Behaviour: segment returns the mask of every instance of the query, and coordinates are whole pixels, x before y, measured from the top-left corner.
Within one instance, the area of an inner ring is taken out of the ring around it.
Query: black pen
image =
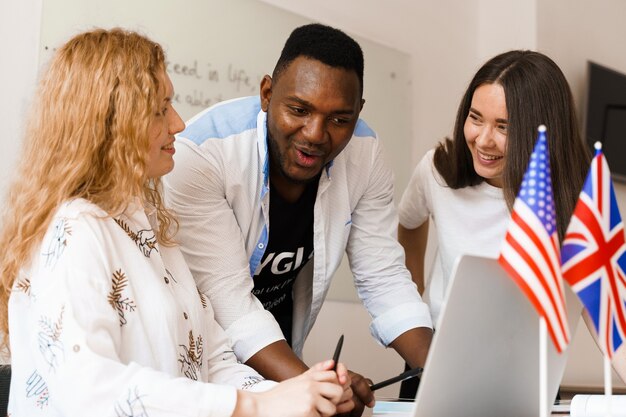
[[[337,344],[333,357],[334,364],[332,370],[336,372],[337,365],[341,351],[343,343],[344,336],[342,334],[339,339],[337,343]]]
[[[394,383],[418,376],[422,375],[423,368],[418,367],[404,372],[399,375],[370,386],[370,390],[373,391],[385,387]]]

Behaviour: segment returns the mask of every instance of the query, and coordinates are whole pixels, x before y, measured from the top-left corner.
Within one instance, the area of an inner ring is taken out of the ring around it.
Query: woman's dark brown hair
[[[504,88],[508,119],[506,150],[506,162],[503,173],[503,192],[508,208],[512,208],[537,137],[537,126],[546,125],[550,158],[551,174],[557,217],[557,227],[561,241],[564,235],[583,183],[590,162],[590,153],[581,138],[575,112],[571,90],[561,70],[549,57],[537,52],[516,50],[497,55],[482,66],[471,81],[459,106],[452,139],[447,139],[437,147],[434,157],[434,166],[450,188],[456,189],[477,185],[485,180],[474,171],[472,158],[464,136],[464,124],[469,112],[474,92],[479,86],[487,84],[499,84]]]

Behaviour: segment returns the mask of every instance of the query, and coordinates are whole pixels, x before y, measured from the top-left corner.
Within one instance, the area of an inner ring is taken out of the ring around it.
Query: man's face
[[[326,164],[335,158],[344,148],[351,138],[363,104],[361,97],[361,87],[356,72],[328,66],[319,61],[305,57],[297,57],[274,81],[267,75],[261,83],[261,105],[263,110],[267,112],[267,123],[271,170],[272,174],[278,173],[291,184],[303,184],[316,178]]]

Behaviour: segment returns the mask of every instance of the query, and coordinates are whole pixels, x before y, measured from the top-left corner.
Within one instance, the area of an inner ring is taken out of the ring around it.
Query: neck
[[[301,197],[305,190],[307,185],[306,183],[296,183],[292,181],[280,174],[276,174],[270,173],[270,179],[274,188],[284,200],[290,203],[294,203]]]

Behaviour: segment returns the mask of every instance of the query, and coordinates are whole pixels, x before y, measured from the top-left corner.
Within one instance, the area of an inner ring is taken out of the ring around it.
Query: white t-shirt
[[[399,223],[407,229],[415,229],[429,219],[435,226],[438,245],[433,266],[425,282],[424,300],[429,304],[433,323],[436,327],[455,260],[462,254],[469,254],[488,257],[497,257],[504,237],[510,216],[504,198],[502,189],[490,185],[484,182],[476,186],[457,189],[450,189],[434,167],[433,161],[434,150],[430,150],[418,164],[403,195],[399,207]]]
[[[21,271],[15,282],[9,301],[9,320],[12,367],[9,414],[16,416],[65,416],[136,415],[156,417],[178,415],[230,416],[236,404],[236,388],[259,390],[275,384],[260,377],[253,369],[238,363],[223,329],[214,320],[212,307],[207,297],[199,292],[178,248],[162,246],[156,240],[152,225],[157,223],[152,214],[149,219],[141,205],[135,203],[124,215],[112,218],[92,203],[79,199],[62,205],[55,215],[41,244],[34,252],[31,265]]]

